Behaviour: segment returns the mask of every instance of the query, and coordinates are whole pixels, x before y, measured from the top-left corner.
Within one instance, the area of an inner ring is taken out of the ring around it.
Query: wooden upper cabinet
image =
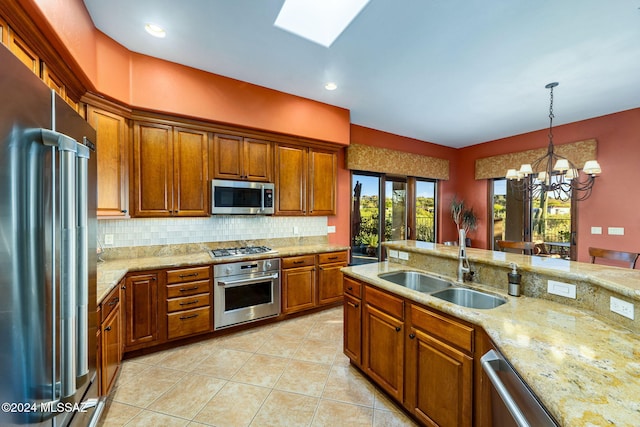
[[[8,26],[6,22],[0,16],[0,43],[7,45],[8,43]]]
[[[173,188],[173,215],[180,216],[208,216],[208,210],[208,136],[207,132],[175,127],[173,138],[174,183]]]
[[[276,145],[275,152],[275,175],[276,193],[275,214],[280,215],[306,215],[306,187],[308,163],[308,152],[307,148],[281,145]]]
[[[42,80],[62,98],[66,100],[67,99],[66,92],[66,88],[64,84],[50,69],[46,64],[42,63]]]
[[[314,149],[310,149],[309,156],[309,163],[308,214],[313,215],[322,216],[335,215],[336,211],[337,161],[337,155],[333,152],[318,151]]]
[[[173,148],[172,144],[173,134],[171,126],[144,122],[135,122],[134,127],[133,165],[133,194],[134,208],[133,215],[139,217],[152,217],[171,216],[173,208]]]
[[[97,213],[98,217],[128,217],[129,196],[128,191],[128,171],[127,154],[129,129],[125,118],[118,115],[89,105],[87,109],[87,120],[97,133],[97,150],[99,154],[97,162],[98,192]]]
[[[20,59],[32,72],[40,77],[40,58],[23,40],[12,31],[8,31],[7,41],[10,51]]]
[[[212,151],[212,167],[214,178],[219,179],[242,180],[269,182],[271,178],[272,162],[271,156],[272,150],[271,143],[267,141],[258,140],[239,136],[216,134],[214,136],[214,147]]]
[[[133,215],[140,217],[188,216],[208,216],[208,193],[207,189],[208,173],[208,132],[147,122],[135,122],[134,127],[133,171],[134,179],[133,193],[134,207]]]

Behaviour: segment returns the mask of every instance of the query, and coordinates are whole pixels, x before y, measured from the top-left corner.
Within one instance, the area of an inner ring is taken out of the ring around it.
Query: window
[[[436,242],[435,232],[436,228],[435,214],[436,210],[436,180],[421,180],[416,180],[415,215],[415,240],[430,242]]]

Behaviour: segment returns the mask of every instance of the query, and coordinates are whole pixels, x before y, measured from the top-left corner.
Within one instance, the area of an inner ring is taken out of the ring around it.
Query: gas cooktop
[[[266,254],[277,253],[277,251],[265,246],[245,246],[247,247],[225,248],[211,250],[210,253],[213,258],[232,257],[244,256],[249,255],[253,255]]]

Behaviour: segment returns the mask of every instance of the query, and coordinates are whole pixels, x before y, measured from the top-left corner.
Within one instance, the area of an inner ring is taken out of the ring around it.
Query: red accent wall
[[[640,200],[636,188],[640,180],[640,108],[639,108],[554,127],[554,144],[562,144],[593,138],[598,141],[597,158],[604,172],[597,178],[591,198],[578,203],[577,226],[578,261],[589,261],[588,247],[592,246],[610,249],[633,251],[640,251]],[[473,234],[474,246],[486,248],[488,244],[487,214],[488,216],[487,180],[474,180],[475,159],[511,152],[543,147],[548,144],[547,129],[514,136],[460,149],[459,154],[460,171],[456,173],[459,180],[459,194],[480,213],[480,228]],[[625,236],[607,235],[607,227],[625,227]],[[603,227],[603,235],[591,235],[591,226]]]

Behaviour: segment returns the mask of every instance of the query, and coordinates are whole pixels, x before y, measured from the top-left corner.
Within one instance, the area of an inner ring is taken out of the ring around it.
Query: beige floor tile
[[[374,410],[373,423],[373,427],[410,427],[416,426],[418,425],[414,422],[402,412],[397,412],[381,410]]]
[[[140,375],[144,375],[144,372],[152,367],[151,365],[144,364],[136,362],[137,358],[132,360],[126,361],[122,363],[115,386],[119,386],[139,377]]]
[[[114,401],[144,408],[177,383],[185,374],[184,372],[155,367],[149,369],[142,375],[126,383],[119,385],[112,393]]]
[[[306,337],[306,336],[317,321],[303,317],[294,319],[283,321],[281,325],[274,331],[274,334],[290,336],[301,340]]]
[[[359,426],[372,426],[373,420],[373,409],[361,406],[326,400],[321,400],[311,425],[314,427]]]
[[[196,421],[219,426],[240,427],[249,425],[256,414],[269,394],[272,389],[250,385],[232,382],[228,382],[209,402],[197,415],[193,420]]]
[[[167,427],[181,427],[189,425],[189,420],[182,419],[146,410],[144,410],[134,418],[127,424],[127,427],[156,427],[160,426]]]
[[[134,359],[136,363],[151,365],[156,365],[160,361],[166,357],[176,349],[170,349],[160,352],[152,353],[147,355],[141,356]]]
[[[98,427],[119,427],[123,426],[142,411],[140,408],[117,402],[109,399],[106,404],[107,405],[102,415]]]
[[[297,350],[301,343],[301,338],[292,336],[281,335],[276,332],[268,340],[267,339],[257,351],[257,353],[282,357],[291,357]]]
[[[276,384],[274,388],[278,390],[304,394],[309,396],[320,397],[326,383],[330,368],[330,365],[325,365],[301,361],[291,360],[291,362],[285,369],[281,377]]]
[[[381,410],[400,412],[401,410],[385,393],[380,390],[376,388],[375,393],[374,409]]]
[[[164,358],[158,361],[155,366],[157,366],[184,371],[189,371],[193,370],[194,366],[202,361],[212,354],[215,350],[214,348],[197,345],[191,345],[189,346],[181,347],[176,349],[170,353]]]
[[[255,353],[260,347],[273,332],[267,331],[264,332],[260,330],[255,331],[253,330],[246,331],[226,336],[220,339],[220,346],[227,349]]]
[[[301,344],[293,356],[293,359],[325,364],[332,364],[334,361],[338,352],[338,347],[335,341],[316,340],[310,339],[305,339]]]
[[[355,368],[349,367],[333,366],[330,373],[322,395],[323,399],[328,399],[361,405],[373,408],[375,397],[375,387],[358,372]]]
[[[308,339],[329,341],[334,342],[342,340],[343,332],[343,325],[342,321],[338,322],[338,321],[329,320],[327,321],[323,320],[316,323],[309,332],[307,336]]]
[[[212,354],[198,364],[194,365],[192,372],[216,377],[224,379],[231,379],[236,373],[252,355],[251,353],[222,348],[218,348],[211,353]]]
[[[274,390],[268,397],[254,419],[251,424],[252,427],[286,427],[309,426],[312,420],[318,403],[318,398]]]
[[[288,359],[260,354],[254,354],[232,378],[233,381],[268,387],[273,387],[279,379],[288,363]]]
[[[226,383],[226,381],[218,378],[194,374],[188,374],[150,405],[148,409],[170,415],[188,419],[193,419],[196,415],[215,395]]]

